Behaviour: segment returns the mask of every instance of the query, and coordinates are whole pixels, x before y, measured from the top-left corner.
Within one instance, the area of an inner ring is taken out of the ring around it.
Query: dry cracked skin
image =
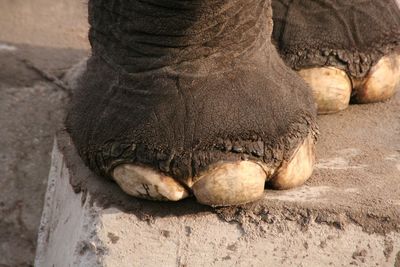
[[[274,1],[267,0],[203,1],[122,1],[91,0],[89,4],[90,39],[92,47],[92,54],[72,102],[66,122],[66,127],[82,159],[95,173],[115,180],[124,191],[139,198],[176,201],[192,195],[201,203],[213,206],[225,206],[248,203],[262,197],[265,184],[275,189],[286,189],[302,185],[311,175],[315,155],[314,148],[318,132],[315,113],[332,113],[346,108],[351,97],[361,103],[381,101],[391,97],[399,80],[400,12],[395,0],[375,1],[356,0]],[[331,83],[321,88],[318,80],[313,84],[317,72],[322,70],[327,79],[338,79],[338,74],[345,80],[332,97]],[[285,62],[281,58],[271,39],[273,30],[276,44]],[[298,75],[288,67],[305,71],[307,75]],[[375,21],[378,17],[381,21],[368,28],[365,22]],[[272,6],[274,7],[275,29],[272,22]],[[317,93],[325,97],[314,99]]]

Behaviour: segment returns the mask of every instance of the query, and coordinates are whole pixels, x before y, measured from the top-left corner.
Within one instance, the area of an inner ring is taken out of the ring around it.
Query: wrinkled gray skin
[[[90,38],[93,53],[79,88],[73,99],[66,122],[67,128],[82,158],[91,169],[101,175],[108,176],[116,165],[127,162],[146,165],[172,176],[184,182],[212,164],[221,160],[234,161],[244,159],[265,162],[268,166],[276,167],[293,155],[293,151],[309,134],[316,135],[315,110],[310,89],[283,62],[270,42],[272,29],[271,0],[205,0],[191,1],[171,0],[167,1],[151,0],[90,0],[89,4]]]
[[[303,68],[333,66],[346,71],[352,78],[362,78],[366,76],[371,68],[384,56],[396,52],[400,52],[400,10],[395,0],[314,0],[310,1],[298,0],[272,0],[274,25],[273,40],[286,63],[292,68],[298,70]]]

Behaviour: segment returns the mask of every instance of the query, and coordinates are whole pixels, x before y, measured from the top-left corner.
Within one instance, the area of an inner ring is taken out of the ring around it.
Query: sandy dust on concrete
[[[87,51],[70,49],[59,49],[0,43],[0,176],[0,266],[29,266],[33,264],[37,235],[50,163],[50,155],[55,131],[60,128],[65,106],[68,100],[65,91],[57,86],[42,75],[44,73],[56,78],[61,78],[66,71],[83,57],[87,55]],[[38,70],[33,69],[33,65]]]
[[[37,46],[82,49],[89,49],[89,44],[87,38],[88,25],[87,20],[87,0],[0,0],[0,41],[23,44],[28,44]]]

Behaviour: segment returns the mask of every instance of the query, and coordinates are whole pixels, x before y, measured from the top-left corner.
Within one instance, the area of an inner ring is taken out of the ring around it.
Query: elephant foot
[[[138,198],[159,201],[175,201],[194,196],[199,203],[212,206],[222,206],[243,204],[262,198],[266,184],[275,189],[287,189],[302,185],[311,176],[315,159],[314,151],[317,129],[311,91],[301,79],[281,62],[278,55],[271,52],[275,62],[269,73],[258,65],[266,66],[264,62],[241,63],[223,75],[210,74],[203,76],[180,77],[173,73],[137,77],[119,73],[102,59],[94,56],[88,62],[88,67],[75,96],[66,121],[67,127],[82,159],[94,171],[115,181],[125,193]],[[143,91],[137,91],[136,83],[144,84]],[[170,81],[182,80],[179,85]],[[125,81],[119,84],[116,78]],[[280,108],[290,102],[285,109]],[[103,76],[107,79],[95,79]],[[275,80],[283,81],[276,84]]]
[[[272,13],[270,0],[168,1],[156,4],[151,0],[89,0],[90,38],[92,49],[92,55],[73,97],[66,120],[66,127],[81,157],[89,168],[101,176],[112,179],[128,194],[138,198],[160,201],[176,201],[193,196],[202,204],[214,206],[238,205],[262,198],[266,183],[276,189],[286,189],[301,185],[311,176],[314,162],[314,148],[318,130],[312,92],[304,81],[283,62],[270,40],[272,29]]]
[[[273,40],[286,64],[296,71],[312,88],[319,115],[333,113],[346,109],[349,103],[363,104],[384,101],[393,96],[400,81],[400,9],[395,0],[376,1],[372,0],[320,0],[306,1],[272,0],[274,20]]]
[[[374,65],[366,76],[359,78],[355,78],[349,75],[344,71],[335,67],[318,67],[299,70],[298,73],[310,86],[313,92],[314,98],[317,108],[318,114],[329,114],[338,112],[347,108],[350,103],[363,104],[384,101],[390,99],[395,93],[397,88],[400,84],[400,54],[395,54],[382,57],[375,66]]]
[[[157,170],[142,166],[133,164],[122,164],[116,167],[112,173],[112,177],[127,194],[140,198],[159,201],[178,201],[185,198],[193,194],[199,203],[212,206],[225,206],[243,204],[254,201],[262,197],[266,183],[274,189],[290,189],[301,185],[311,176],[315,159],[314,144],[314,137],[310,135],[295,150],[289,160],[284,162],[276,168],[272,168],[263,162],[249,161],[244,160],[232,162],[226,162],[222,161],[212,165],[195,177],[183,184],[177,180]]]

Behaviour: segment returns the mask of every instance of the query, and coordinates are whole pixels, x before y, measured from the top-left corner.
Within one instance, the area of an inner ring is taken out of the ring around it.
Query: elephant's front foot
[[[311,176],[314,162],[314,149],[317,132],[315,108],[311,91],[304,81],[284,64],[270,41],[272,29],[272,13],[270,0],[168,1],[156,4],[149,0],[94,1],[89,1],[90,37],[93,53],[87,64],[87,69],[75,94],[66,121],[67,128],[81,157],[94,172],[114,180],[126,193],[139,198],[162,201],[177,201],[193,195],[200,203],[213,206],[244,204],[262,198],[266,182],[275,189],[286,189],[301,185]]]
[[[313,92],[319,114],[327,114],[334,113],[346,109],[350,103],[363,104],[384,101],[390,99],[395,93],[397,88],[400,84],[400,55],[396,54],[392,54],[381,58],[370,70],[364,77],[353,77],[347,74],[344,70],[334,67],[322,67],[306,68],[298,71],[299,75],[309,84]]]
[[[135,75],[120,73],[102,59],[94,56],[89,61],[87,70],[82,79],[81,87],[77,91],[67,118],[67,128],[81,156],[89,167],[98,174],[111,178],[128,194],[143,199],[162,201],[177,201],[193,195],[200,203],[213,206],[222,206],[248,203],[261,198],[266,184],[275,189],[287,189],[302,185],[311,175],[315,159],[314,151],[317,129],[311,91],[301,79],[281,62],[275,51],[271,51],[274,67],[266,71],[266,58],[256,55],[252,63],[240,62],[233,68],[223,73],[210,73],[200,76],[169,72],[160,72]]]

